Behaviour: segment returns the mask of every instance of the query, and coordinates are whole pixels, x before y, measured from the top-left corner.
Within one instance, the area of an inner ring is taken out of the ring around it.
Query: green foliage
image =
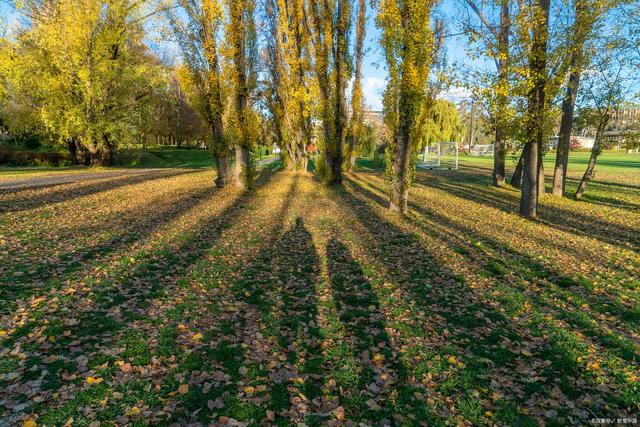
[[[13,118],[8,122],[11,128],[18,130],[23,117],[34,126],[40,126],[61,141],[77,138],[88,152],[113,151],[117,145],[132,142],[139,134],[139,125],[143,116],[149,112],[145,104],[154,86],[158,86],[161,78],[158,65],[151,60],[142,41],[143,29],[139,18],[142,11],[138,3],[127,0],[63,0],[56,3],[56,14],[44,12],[28,14],[31,18],[26,26],[20,29],[14,41],[0,59],[2,63],[9,63],[10,72],[7,77],[16,109],[8,114]]]
[[[416,128],[416,151],[422,151],[426,145],[431,145],[437,142],[461,142],[465,129],[461,121],[460,115],[456,107],[452,102],[445,100],[435,100],[432,102],[424,102],[420,114]]]
[[[243,167],[242,171],[241,178],[244,182],[244,188],[249,189],[254,188],[255,180],[257,176],[257,171],[258,161],[255,155],[251,153],[248,160],[247,164]]]

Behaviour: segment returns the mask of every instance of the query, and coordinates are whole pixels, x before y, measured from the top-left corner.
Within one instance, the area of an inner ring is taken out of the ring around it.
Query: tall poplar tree
[[[361,142],[363,129],[363,104],[362,81],[362,61],[364,53],[364,41],[366,30],[366,0],[359,0],[358,7],[358,16],[356,26],[356,38],[354,56],[355,61],[354,74],[354,80],[352,92],[351,106],[352,110],[348,154],[348,169],[350,173],[355,171],[357,155],[357,150]]]
[[[550,0],[535,0],[531,7],[529,14],[531,29],[531,44],[529,52],[529,58],[527,104],[527,111],[525,119],[527,138],[523,153],[523,174],[520,205],[520,214],[526,217],[533,218],[537,217],[537,210],[539,190],[539,175],[542,168],[542,151],[545,132],[545,120],[546,92],[548,80],[547,71],[547,58],[549,27]]]
[[[466,29],[472,41],[482,41],[482,51],[494,61],[496,68],[495,74],[491,73],[489,77],[490,83],[482,87],[481,93],[488,105],[488,109],[495,134],[493,177],[493,185],[500,186],[505,183],[505,169],[509,120],[509,104],[511,100],[511,86],[510,82],[511,68],[510,32],[512,28],[510,10],[512,0],[498,0],[496,7],[491,8],[491,3],[484,8],[479,7],[476,0],[465,0],[470,9],[476,14],[480,22],[479,29]],[[497,22],[493,22],[487,14],[487,10],[493,11],[498,15]],[[472,74],[472,85],[476,85],[484,79],[478,79]]]
[[[435,48],[430,19],[435,0],[380,0],[377,24],[382,31],[381,41],[389,73],[388,83],[384,93],[385,121],[392,131],[393,137],[390,149],[392,158],[390,172],[391,180],[390,210],[404,214],[408,207],[408,195],[413,175],[415,148],[419,138],[416,131],[418,119],[425,102],[429,76],[434,59]]]
[[[221,76],[221,64],[220,53],[222,41],[220,33],[224,23],[224,10],[220,0],[177,0],[181,12],[168,12],[169,21],[182,51],[183,65],[179,70],[178,77],[191,104],[205,119],[211,130],[211,144],[217,171],[216,186],[222,188],[234,181],[233,172],[230,164],[229,151],[231,147],[230,139],[226,133],[224,120],[225,108],[228,103]]]
[[[348,36],[351,24],[351,9],[349,0],[310,0],[309,5],[311,20],[311,30],[313,45],[313,60],[320,99],[320,117],[323,124],[324,162],[322,179],[327,184],[340,184],[342,180],[342,152],[347,133],[346,96],[346,84],[350,73]]]
[[[268,35],[266,39],[266,66],[268,75],[264,89],[267,107],[270,112],[278,142],[285,154],[284,161],[286,169],[296,171],[306,170],[307,166],[306,146],[310,144],[311,124],[311,83],[309,73],[311,69],[310,56],[310,36],[306,26],[307,5],[304,0],[268,0],[266,7],[266,19]]]
[[[231,58],[233,65],[233,86],[235,101],[234,139],[235,143],[235,181],[237,186],[243,189],[252,187],[255,167],[250,159],[251,149],[255,144],[257,132],[257,122],[250,105],[250,98],[256,85],[255,68],[257,60],[256,33],[254,20],[255,4],[254,0],[229,0],[228,5],[230,17],[227,36],[232,52]]]

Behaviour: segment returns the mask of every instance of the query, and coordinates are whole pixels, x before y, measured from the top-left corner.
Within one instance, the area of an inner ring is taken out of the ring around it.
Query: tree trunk
[[[517,188],[521,188],[522,184],[523,173],[524,159],[524,151],[523,151],[520,156],[513,175],[511,181],[511,185]]]
[[[523,153],[523,177],[521,191],[520,214],[526,217],[535,218],[537,214],[538,184],[537,185],[538,167],[538,145],[534,143],[530,143],[525,146]]]
[[[541,149],[544,136],[545,98],[547,79],[547,69],[546,71],[550,0],[536,0],[533,34],[532,48],[529,57],[529,67],[533,86],[528,95],[527,128],[527,141],[524,151],[523,179],[519,213],[524,216],[530,218],[536,218],[539,190],[539,175],[541,168]]]
[[[356,169],[356,164],[357,156],[356,151],[361,142],[362,128],[363,121],[362,114],[362,63],[366,22],[366,0],[359,0],[358,7],[358,18],[356,30],[355,63],[355,72],[352,97],[352,117],[351,136],[349,139],[349,151],[348,168],[349,172],[354,173]]]
[[[115,154],[113,145],[110,140],[108,136],[104,136],[103,141],[103,148],[101,151],[101,165],[105,167],[109,167],[113,165],[115,161]]]
[[[506,142],[501,129],[496,129],[495,136],[496,138],[495,143],[493,173],[492,180],[492,184],[497,187],[504,185],[505,181],[505,174],[506,152]]]
[[[396,147],[392,167],[392,181],[389,210],[403,214],[406,213],[408,206],[408,198],[409,186],[407,174],[409,173],[411,150],[408,130],[404,129],[399,129],[396,139]]]
[[[570,65],[570,74],[565,96],[562,105],[562,113],[554,172],[552,194],[562,196],[565,194],[566,182],[566,177],[568,166],[568,162],[571,134],[573,122],[576,98],[580,83],[582,55],[582,51],[577,51],[572,54]]]
[[[249,168],[250,152],[249,148],[245,146],[236,145],[235,150],[235,178],[236,186],[241,189],[246,189],[251,188],[252,183],[248,181],[251,177],[250,173],[247,173],[247,169]]]
[[[354,173],[356,172],[356,166],[357,156],[356,149],[357,145],[353,140],[352,142],[352,146],[350,151],[349,166],[349,172]]]
[[[609,120],[609,115],[607,111],[601,119],[597,129],[594,144],[592,148],[588,165],[579,185],[575,195],[576,199],[580,200],[583,196],[587,185],[593,176],[596,162],[598,157],[602,150],[600,144],[604,131]]]
[[[230,160],[228,155],[214,155],[214,159],[216,164],[217,170],[217,176],[215,182],[217,188],[223,188],[233,182],[233,172],[231,168]]]
[[[509,0],[501,0],[500,28],[498,46],[499,57],[498,64],[498,73],[500,90],[497,100],[497,112],[495,137],[494,154],[493,185],[498,187],[503,185],[505,180],[506,141],[505,120],[507,105],[507,97],[506,92],[508,84],[509,38],[509,31],[510,27],[509,16]]]
[[[347,40],[348,0],[338,0],[338,4],[336,32],[336,42],[334,63],[335,67],[335,83],[336,87],[335,98],[335,143],[331,151],[327,151],[328,160],[327,165],[330,171],[330,177],[327,184],[336,185],[342,184],[342,152],[346,135],[346,111],[345,107],[346,71]]]
[[[249,149],[251,143],[248,139],[248,123],[247,119],[249,90],[247,79],[245,45],[245,35],[242,30],[247,28],[247,24],[245,16],[246,11],[242,3],[237,3],[231,2],[231,14],[232,28],[231,38],[233,41],[233,60],[235,72],[235,85],[236,109],[240,138],[236,141],[235,158],[235,182],[237,187],[241,189],[246,189],[252,186],[251,180],[253,175],[249,170],[251,166],[249,160],[250,153]]]
[[[77,165],[79,164],[78,153],[78,145],[75,139],[76,138],[70,138],[67,142],[69,154],[72,165]]]
[[[545,186],[545,179],[543,159],[543,151],[540,143],[538,146],[538,161],[539,165],[538,170],[538,180],[537,178],[538,186],[538,196],[544,195],[546,191]]]

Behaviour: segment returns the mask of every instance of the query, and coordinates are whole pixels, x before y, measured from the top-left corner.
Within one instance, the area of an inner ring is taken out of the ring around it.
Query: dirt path
[[[58,173],[54,172],[48,175],[41,175],[16,179],[14,178],[4,180],[0,176],[0,190],[7,190],[24,189],[64,184],[97,179],[112,178],[126,176],[134,176],[162,171],[169,169],[163,168],[151,168],[147,169],[138,169],[110,171],[93,171],[69,173]],[[266,166],[278,160],[277,157],[261,159],[258,163],[259,166]]]
[[[134,170],[124,170],[100,172],[64,173],[27,178],[4,180],[0,180],[0,190],[21,189],[31,188],[71,183],[81,181],[86,181],[96,179],[113,178],[123,176],[135,176],[159,171],[164,169],[136,169]]]

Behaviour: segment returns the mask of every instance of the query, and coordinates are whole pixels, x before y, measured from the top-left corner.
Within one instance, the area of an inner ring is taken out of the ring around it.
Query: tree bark
[[[523,171],[524,159],[524,151],[523,151],[520,156],[513,175],[511,181],[511,185],[517,188],[521,188],[522,184]]]
[[[524,151],[523,179],[519,213],[524,216],[530,218],[536,218],[539,192],[539,175],[541,167],[541,149],[544,136],[545,100],[547,77],[546,69],[550,0],[536,0],[533,34],[532,46],[529,58],[529,67],[533,84],[528,96],[527,127],[527,141]]]
[[[571,134],[574,116],[576,98],[580,83],[581,72],[582,52],[580,51],[573,52],[570,63],[570,73],[565,96],[563,100],[561,122],[558,143],[556,151],[556,158],[554,171],[552,195],[564,196],[565,192]]]
[[[74,166],[79,164],[78,153],[78,145],[75,139],[76,138],[70,138],[67,142],[69,154],[71,162]]]
[[[409,130],[405,127],[399,129],[396,139],[396,146],[394,158],[392,166],[392,182],[389,207],[391,211],[403,214],[406,213],[408,206],[408,197],[409,189],[408,176],[412,151],[410,145],[410,139]]]
[[[609,120],[609,115],[607,111],[601,119],[598,126],[588,165],[579,185],[575,195],[576,199],[580,200],[583,196],[587,185],[593,176],[594,171],[597,159],[602,150],[600,144],[604,131]]]
[[[218,154],[213,156],[216,164],[217,172],[217,176],[215,182],[217,188],[223,188],[233,182],[233,172],[231,168],[229,156],[227,155],[222,155]]]

